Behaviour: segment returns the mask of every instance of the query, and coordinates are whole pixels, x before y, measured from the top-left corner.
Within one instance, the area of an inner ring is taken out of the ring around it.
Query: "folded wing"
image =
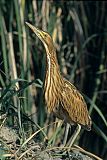
[[[68,120],[67,118],[68,123],[74,123],[82,125],[85,129],[90,130],[91,128],[91,119],[88,113],[87,106],[82,95],[79,92],[74,85],[73,85],[68,81],[64,79],[64,85],[62,89],[61,95],[61,99],[60,101],[62,106],[66,113],[67,115],[68,113]]]

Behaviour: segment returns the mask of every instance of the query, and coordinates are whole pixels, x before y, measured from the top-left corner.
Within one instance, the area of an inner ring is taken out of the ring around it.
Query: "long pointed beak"
[[[44,40],[43,39],[42,31],[30,24],[31,23],[25,22],[31,29],[38,37],[40,40]]]

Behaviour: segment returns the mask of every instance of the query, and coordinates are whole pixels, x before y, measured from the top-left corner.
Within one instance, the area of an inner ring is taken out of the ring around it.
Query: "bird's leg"
[[[54,146],[55,142],[57,138],[57,136],[60,130],[61,130],[61,125],[62,127],[63,121],[62,120],[56,119],[57,125],[56,123],[55,128],[56,128],[52,136],[48,142],[48,145]]]
[[[64,137],[63,142],[63,146],[65,146],[67,141],[68,134],[70,126],[71,125],[67,123],[66,127],[65,125]]]
[[[79,125],[76,127],[76,129],[73,134],[66,146],[67,147],[69,147],[69,151],[71,147],[79,134],[81,129],[81,125],[77,124]]]

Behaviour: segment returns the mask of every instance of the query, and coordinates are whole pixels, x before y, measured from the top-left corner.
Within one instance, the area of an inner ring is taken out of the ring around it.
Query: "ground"
[[[20,139],[15,129],[10,128],[5,126],[1,126],[0,131],[0,160],[10,159],[21,160],[94,160],[94,158],[90,157],[90,156],[83,153],[78,149],[74,148],[71,152],[67,152],[67,150],[64,151],[62,148],[48,146],[47,148],[45,143],[36,143],[33,138],[28,140],[29,141],[25,141],[25,145],[20,145]]]

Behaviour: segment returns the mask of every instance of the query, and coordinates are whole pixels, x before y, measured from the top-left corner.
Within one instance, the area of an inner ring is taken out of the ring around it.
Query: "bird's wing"
[[[88,113],[87,106],[85,102],[83,97],[76,88],[75,86],[68,81],[64,79],[64,84],[61,94],[61,104],[64,109],[65,110],[66,110],[69,116],[69,121],[80,124],[88,130],[92,129],[91,128],[91,121],[90,117]]]

